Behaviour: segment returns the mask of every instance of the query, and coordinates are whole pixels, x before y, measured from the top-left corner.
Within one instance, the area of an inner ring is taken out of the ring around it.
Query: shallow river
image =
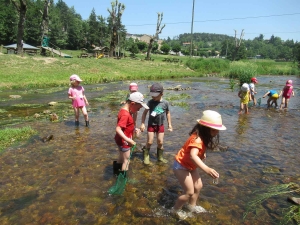
[[[0,224],[119,224],[237,224],[278,224],[282,218],[282,210],[292,205],[285,199],[293,193],[270,198],[258,205],[256,210],[250,212],[243,218],[250,202],[269,187],[292,182],[300,184],[299,158],[300,154],[299,132],[300,116],[299,85],[300,79],[295,77],[260,76],[257,86],[257,98],[262,97],[264,93],[270,89],[281,90],[287,79],[293,79],[296,95],[291,98],[288,110],[266,109],[266,99],[262,99],[260,106],[250,108],[250,115],[238,115],[239,105],[238,90],[231,91],[228,79],[207,78],[161,81],[165,89],[181,85],[184,91],[165,90],[164,96],[172,104],[171,109],[172,123],[174,131],[165,133],[165,156],[169,161],[168,165],[156,163],[156,144],[152,144],[151,155],[152,166],[143,166],[141,148],[146,140],[146,132],[137,141],[137,150],[132,156],[126,189],[122,196],[111,196],[106,192],[116,181],[112,171],[112,162],[119,156],[114,139],[116,119],[120,104],[127,94],[128,82],[93,85],[84,85],[89,103],[90,128],[84,127],[84,120],[81,113],[79,129],[75,129],[71,104],[67,98],[68,87],[54,91],[44,90],[25,90],[6,92],[0,92],[0,123],[1,129],[5,127],[21,127],[27,124],[39,132],[29,142],[6,149],[0,156]],[[167,213],[182,190],[174,175],[171,167],[176,153],[188,137],[189,132],[206,109],[219,111],[228,130],[220,132],[220,144],[228,147],[227,151],[207,151],[206,164],[218,171],[220,175],[219,184],[212,184],[212,178],[199,170],[204,184],[198,203],[210,212],[190,216],[184,222]],[[137,81],[140,90],[149,100],[148,91],[151,81]],[[49,112],[56,113],[59,117],[59,122],[51,122],[48,117]],[[53,134],[53,140],[43,142],[42,138]],[[8,99],[11,94],[23,96],[18,99]],[[47,106],[50,101],[59,102],[54,106]],[[139,127],[142,109],[137,118]]]

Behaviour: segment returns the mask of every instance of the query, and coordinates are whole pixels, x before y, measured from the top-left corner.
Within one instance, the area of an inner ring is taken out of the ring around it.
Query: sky
[[[163,13],[163,17],[162,24],[166,25],[161,34],[159,35],[160,39],[174,38],[180,34],[191,33],[193,2],[194,1],[194,12],[193,33],[208,33],[223,34],[235,37],[235,29],[238,39],[243,29],[244,35],[243,39],[251,40],[263,33],[264,39],[268,39],[273,35],[279,37],[285,41],[289,39],[300,42],[300,0],[226,0],[213,0],[207,1],[193,0],[120,0],[118,1],[126,6],[122,18],[122,23],[130,34],[143,34],[154,35],[156,30],[157,18],[157,13]],[[62,0],[70,7],[74,7],[75,11],[83,17],[81,18],[87,21],[94,7],[96,15],[102,16],[106,18],[110,15],[106,9],[111,8],[111,0]]]

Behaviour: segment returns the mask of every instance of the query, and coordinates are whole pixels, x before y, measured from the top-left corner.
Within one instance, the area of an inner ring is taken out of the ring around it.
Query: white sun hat
[[[244,92],[247,92],[249,89],[249,85],[246,83],[245,83],[241,86],[241,90]]]
[[[141,104],[145,109],[149,109],[149,106],[148,108],[147,104],[144,103],[144,98],[143,94],[142,94],[139,92],[134,92],[132,93],[131,93],[128,99],[131,101]]]
[[[199,118],[197,121],[198,123],[204,126],[218,130],[226,130],[226,127],[222,124],[222,120],[221,116],[218,112],[210,110],[205,110],[204,112],[203,110],[203,115],[200,120]]]

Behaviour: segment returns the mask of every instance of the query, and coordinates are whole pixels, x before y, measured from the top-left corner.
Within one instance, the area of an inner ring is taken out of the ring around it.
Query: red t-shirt
[[[118,114],[117,126],[120,126],[126,137],[132,139],[134,131],[134,121],[131,114],[126,110],[125,109],[121,109]],[[130,147],[126,141],[120,137],[118,133],[116,133],[115,137],[115,141],[117,145],[122,147],[123,148],[130,148]]]
[[[178,161],[181,165],[190,170],[195,170],[197,167],[194,163],[190,157],[190,152],[192,148],[197,148],[199,149],[198,156],[201,159],[205,158],[204,157],[205,152],[206,148],[203,142],[201,140],[201,143],[196,143],[195,141],[197,138],[196,134],[192,134],[188,139],[180,150],[175,157],[176,161]]]

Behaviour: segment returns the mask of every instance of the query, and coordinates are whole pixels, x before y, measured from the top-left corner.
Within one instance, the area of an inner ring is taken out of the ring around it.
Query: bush
[[[227,60],[214,58],[210,59],[199,58],[197,59],[191,58],[187,60],[186,65],[187,67],[203,74],[206,73],[220,73],[223,71],[228,69],[229,67],[229,61]]]
[[[241,85],[244,83],[250,83],[252,77],[255,77],[257,74],[257,65],[253,63],[247,62],[237,61],[235,61],[230,63],[230,69],[223,74],[231,79],[238,79]]]

